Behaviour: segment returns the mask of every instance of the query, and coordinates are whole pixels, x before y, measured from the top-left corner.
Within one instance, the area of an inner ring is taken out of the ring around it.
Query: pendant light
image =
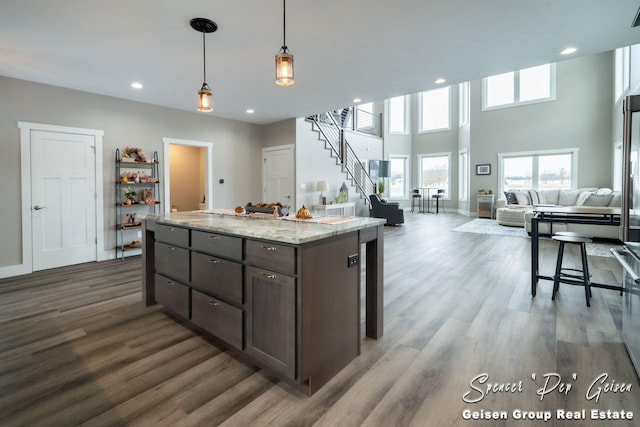
[[[206,82],[206,55],[205,34],[214,32],[218,29],[216,23],[206,18],[195,18],[190,21],[191,27],[197,31],[202,33],[203,39],[203,83],[201,89],[197,92],[199,96],[199,100],[198,111],[205,112],[209,112],[213,111],[212,92]]]
[[[276,73],[276,78],[275,83],[280,86],[290,86],[294,84],[294,59],[292,54],[288,50],[286,43],[286,0],[283,0],[283,44],[280,51],[275,57]]]

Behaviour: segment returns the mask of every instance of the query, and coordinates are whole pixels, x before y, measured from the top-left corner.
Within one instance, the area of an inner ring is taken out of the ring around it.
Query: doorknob
[[[42,207],[38,205],[36,205],[32,208],[35,210],[40,210],[45,208],[47,207],[42,206]]]

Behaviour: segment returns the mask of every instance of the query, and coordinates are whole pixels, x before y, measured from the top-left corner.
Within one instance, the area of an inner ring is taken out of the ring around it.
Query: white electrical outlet
[[[300,185],[300,189],[303,190],[307,189],[306,188],[306,184],[305,183],[301,183]]]
[[[137,232],[137,237],[140,238],[142,237],[142,233],[139,229]]]

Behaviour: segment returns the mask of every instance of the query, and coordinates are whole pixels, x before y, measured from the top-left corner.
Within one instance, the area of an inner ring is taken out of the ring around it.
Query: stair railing
[[[336,116],[340,117],[340,113],[329,112],[308,117],[315,125],[325,141],[326,146],[331,149],[332,155],[338,159],[338,163],[356,188],[356,191],[364,195],[365,203],[369,202],[368,195],[374,193],[376,187],[367,171],[366,165],[360,161],[353,149],[346,140],[343,128],[338,123]]]

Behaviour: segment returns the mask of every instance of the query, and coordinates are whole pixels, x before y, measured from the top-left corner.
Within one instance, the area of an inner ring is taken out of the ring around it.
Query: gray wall
[[[213,207],[228,207],[259,199],[261,194],[261,176],[260,163],[263,134],[263,127],[242,122],[223,119],[201,113],[176,110],[4,77],[0,77],[0,192],[0,199],[3,203],[0,209],[0,234],[4,243],[0,246],[0,267],[21,264],[21,238],[20,145],[18,121],[104,130],[103,165],[104,182],[97,185],[103,185],[105,214],[105,250],[111,250],[115,244],[113,228],[115,221],[115,193],[113,184],[115,149],[130,146],[141,147],[149,156],[157,150],[162,163],[162,137],[214,142],[213,187]],[[220,178],[226,179],[224,184],[217,183]]]

